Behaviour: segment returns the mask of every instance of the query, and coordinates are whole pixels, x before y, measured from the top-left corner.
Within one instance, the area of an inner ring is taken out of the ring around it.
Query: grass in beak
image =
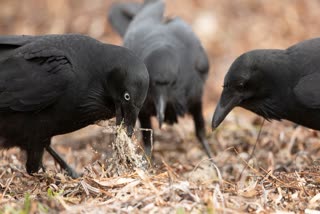
[[[121,175],[131,173],[137,169],[148,170],[149,163],[145,157],[142,149],[139,144],[136,140],[129,137],[126,132],[124,127],[121,125],[116,127],[116,137],[114,142],[112,143],[113,153],[112,157],[110,161],[112,170],[116,174]]]

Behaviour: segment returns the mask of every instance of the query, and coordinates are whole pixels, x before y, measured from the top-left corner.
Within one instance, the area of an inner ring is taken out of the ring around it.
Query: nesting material
[[[145,155],[139,143],[134,137],[134,140],[127,135],[124,126],[116,127],[116,136],[114,142],[112,143],[113,153],[111,160],[110,158],[109,170],[108,168],[109,173],[113,174],[120,175],[131,173],[138,169],[147,170],[149,164]]]

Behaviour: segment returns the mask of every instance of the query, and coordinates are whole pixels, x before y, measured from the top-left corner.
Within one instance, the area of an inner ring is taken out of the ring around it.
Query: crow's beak
[[[130,138],[133,134],[134,128],[139,112],[139,110],[137,107],[125,104],[126,105],[123,105],[119,103],[120,104],[116,104],[116,125],[120,125],[122,121],[127,130],[127,134]]]
[[[214,113],[212,121],[212,130],[216,129],[229,113],[235,106],[239,105],[242,99],[240,96],[233,96],[235,95],[230,96],[228,92],[224,91],[223,91],[221,96]]]
[[[165,98],[163,94],[160,94],[160,95],[156,97],[155,102],[156,109],[157,113],[157,117],[159,124],[159,128],[161,129],[163,123],[165,118],[166,99]]]

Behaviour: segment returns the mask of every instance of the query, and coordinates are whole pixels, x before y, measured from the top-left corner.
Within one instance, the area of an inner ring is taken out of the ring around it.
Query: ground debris
[[[249,122],[244,127],[235,127],[234,121],[228,121],[222,125],[223,132],[219,131],[209,136],[209,141],[216,142],[222,151],[214,157],[216,167],[208,160],[193,136],[184,138],[182,142],[176,141],[177,145],[192,149],[186,150],[184,154],[179,151],[167,151],[168,145],[172,143],[166,140],[158,142],[156,159],[145,169],[140,155],[135,161],[123,153],[135,151],[127,145],[129,139],[119,131],[118,138],[97,138],[100,142],[92,142],[92,146],[115,142],[124,144],[119,147],[107,147],[112,158],[106,158],[102,151],[96,154],[96,150],[89,147],[75,147],[77,154],[89,159],[76,164],[85,171],[83,177],[74,180],[65,175],[46,154],[44,162],[48,165],[46,173],[40,173],[34,176],[30,176],[25,172],[23,158],[17,148],[1,152],[2,160],[0,166],[0,210],[5,213],[26,209],[38,211],[52,210],[63,213],[94,213],[98,212],[119,213],[148,213],[152,212],[163,213],[177,212],[182,213],[205,212],[209,213],[255,212],[261,213],[276,212],[312,212],[320,210],[320,171],[318,157],[320,152],[314,149],[313,145],[317,148],[315,141],[317,137],[312,130],[298,128],[289,123],[266,123],[262,130],[261,138],[253,156],[250,156],[259,128]],[[283,160],[282,152],[290,147],[300,145],[303,149],[303,156],[300,150],[290,150],[291,158]],[[62,148],[61,153],[71,159],[71,163],[78,159],[69,155],[68,150]],[[169,135],[165,139],[177,137],[174,130],[160,134]],[[299,132],[292,146],[285,143],[292,140],[293,134]],[[280,149],[269,151],[270,143]],[[184,121],[185,125],[192,125],[192,121]],[[141,140],[137,139],[132,142],[139,144]],[[240,141],[238,137],[248,135]],[[123,169],[120,174],[116,167]],[[308,159],[300,158],[308,155]],[[59,144],[53,145],[59,149]],[[113,153],[113,149],[120,149]],[[89,155],[94,152],[95,156]]]

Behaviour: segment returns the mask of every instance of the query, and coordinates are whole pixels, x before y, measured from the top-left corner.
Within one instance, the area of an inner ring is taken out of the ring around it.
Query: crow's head
[[[287,85],[283,85],[290,80],[284,80],[288,77],[287,73],[288,68],[286,65],[286,55],[280,50],[255,50],[243,54],[234,61],[226,75],[224,81],[223,90],[212,120],[212,128],[214,129],[218,127],[228,114],[234,107],[239,106],[254,112],[267,119],[281,119],[277,110],[281,102],[281,98],[286,92]]]
[[[136,56],[131,53],[127,48],[125,52],[124,50],[115,60],[113,68],[109,72],[108,70],[107,82],[106,84],[108,92],[112,98],[115,105],[116,117],[116,122],[118,126],[123,121],[125,126],[127,127],[128,136],[132,135],[134,126],[138,116],[139,112],[143,105],[145,99],[147,95],[149,84],[149,75],[146,67],[142,61]]]
[[[149,96],[151,96],[151,100],[153,100],[156,111],[157,117],[159,124],[160,129],[165,118],[165,112],[167,103],[170,99],[171,93],[172,93],[172,89],[177,81],[178,70],[179,63],[178,58],[174,50],[168,47],[162,47],[150,53],[145,59],[145,63],[148,69],[150,77],[150,81]]]

